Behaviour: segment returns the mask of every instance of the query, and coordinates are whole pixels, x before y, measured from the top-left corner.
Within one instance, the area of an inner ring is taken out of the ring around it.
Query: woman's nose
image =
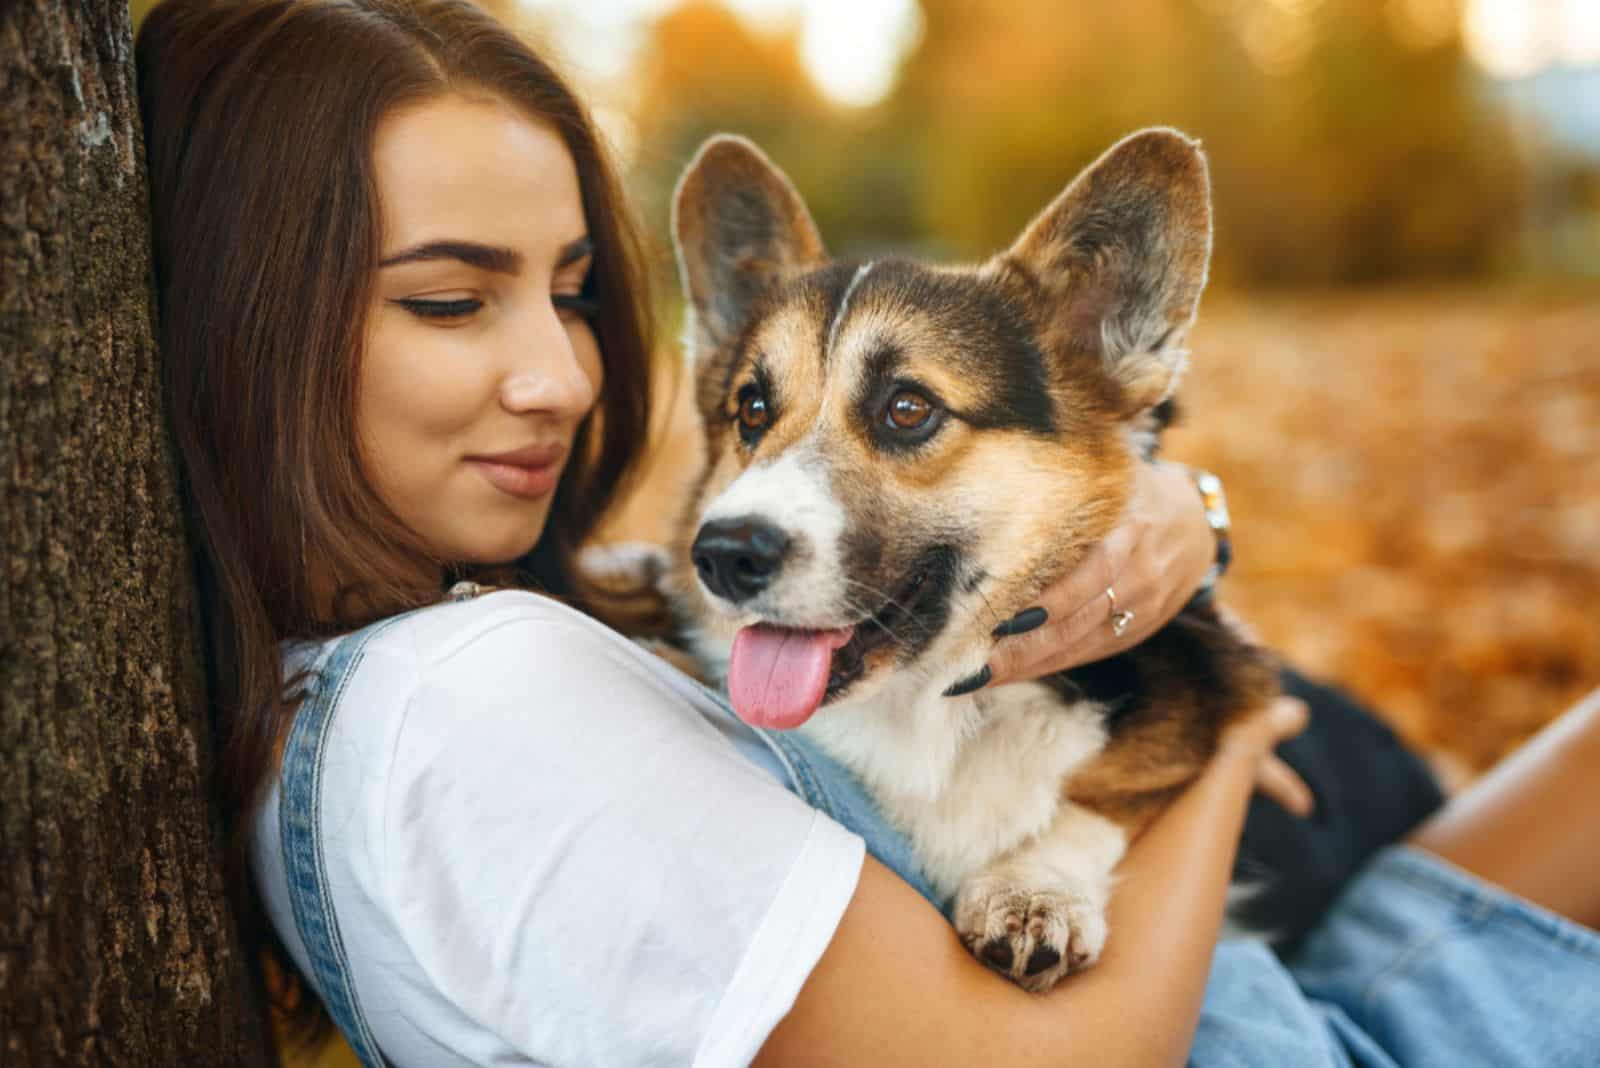
[[[544,411],[557,415],[581,418],[596,403],[596,385],[587,371],[567,327],[552,310],[538,326],[518,340],[511,368],[501,384],[501,403],[505,409],[516,414]]]

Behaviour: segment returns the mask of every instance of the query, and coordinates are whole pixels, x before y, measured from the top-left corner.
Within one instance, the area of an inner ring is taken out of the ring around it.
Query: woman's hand
[[[1302,778],[1273,752],[1279,744],[1301,733],[1309,723],[1309,709],[1303,700],[1282,695],[1263,708],[1230,725],[1222,734],[1214,761],[1238,763],[1242,772],[1252,772],[1256,788],[1295,816],[1304,817],[1310,814],[1314,806],[1314,795]]]
[[[1134,495],[1123,520],[1075,569],[1044,592],[1040,604],[996,629],[1000,639],[989,662],[989,685],[1033,678],[1109,657],[1138,644],[1170,621],[1195,593],[1215,560],[1216,542],[1189,472],[1179,464],[1157,462],[1140,465]],[[1313,794],[1300,776],[1272,752],[1276,745],[1304,729],[1309,715],[1303,702],[1281,697],[1263,710],[1229,727],[1218,758],[1238,760],[1244,752],[1252,763],[1257,788],[1294,815],[1305,816],[1313,809]],[[1119,635],[1112,624],[1113,611],[1107,588],[1116,594],[1116,611],[1132,614]]]
[[[990,685],[1033,678],[1103,659],[1138,644],[1173,618],[1198,589],[1215,558],[1216,543],[1198,494],[1185,467],[1170,462],[1140,463],[1135,490],[1124,519],[1074,570],[1045,591],[1039,604],[995,628],[1000,639],[989,662]],[[1116,611],[1132,614],[1121,633],[1114,631],[1112,602],[1105,591],[1114,591]]]

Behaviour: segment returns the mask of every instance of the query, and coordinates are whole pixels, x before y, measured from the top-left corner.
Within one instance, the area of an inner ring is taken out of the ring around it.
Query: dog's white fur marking
[[[699,316],[692,302],[686,302],[681,329],[680,345],[688,367],[692,370],[699,366]],[[677,254],[682,273],[682,254],[681,249]]]
[[[759,462],[746,469],[708,507],[700,523],[744,516],[756,517],[782,529],[792,541],[777,582],[740,608],[786,626],[831,628],[851,621],[841,617],[841,608],[850,602],[838,558],[848,516],[829,488],[825,463],[810,442],[800,442],[772,460]]]
[[[1087,702],[1065,708],[1045,687],[1021,683],[955,700],[940,695],[948,680],[902,671],[890,677],[888,685],[834,704],[800,728],[871,786],[889,819],[911,838],[928,876],[941,896],[950,896],[974,873],[1052,827],[1063,808],[1062,787],[1072,773],[1100,752],[1106,739],[1101,710]],[[929,662],[950,664],[957,650],[930,649]]]
[[[1011,979],[1028,989],[1041,990],[1097,959],[1109,932],[1104,914],[1127,837],[1118,825],[1064,799],[1062,789],[1073,773],[1101,752],[1106,740],[1103,711],[1087,700],[1064,708],[1050,691],[1036,684],[1016,684],[954,700],[940,695],[942,680],[905,670],[892,675],[887,685],[832,706],[800,728],[868,784],[890,822],[906,833],[938,896],[955,899],[952,920],[975,954],[998,939],[1012,952]],[[973,653],[942,642],[927,654],[929,662],[947,664],[973,658]],[[1027,974],[1034,951],[1049,946],[1061,954],[1056,964]]]
[[[615,582],[629,586],[654,587],[671,570],[672,559],[670,553],[662,546],[652,542],[624,541],[590,545],[578,554],[578,567],[589,576],[603,582]]]
[[[831,358],[836,346],[838,332],[841,324],[847,314],[853,294],[858,286],[875,265],[875,261],[868,261],[859,267],[846,288],[829,329],[825,355]]]

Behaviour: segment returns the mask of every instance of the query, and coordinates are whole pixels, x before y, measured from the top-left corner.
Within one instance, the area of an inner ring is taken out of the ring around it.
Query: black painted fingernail
[[[1036,606],[1028,609],[1001,623],[992,630],[992,636],[998,638],[1021,634],[1035,629],[1044,623],[1049,616],[1045,608]]]
[[[953,684],[942,693],[944,697],[957,697],[972,693],[986,685],[992,679],[992,672],[989,666],[985,665],[981,670]]]

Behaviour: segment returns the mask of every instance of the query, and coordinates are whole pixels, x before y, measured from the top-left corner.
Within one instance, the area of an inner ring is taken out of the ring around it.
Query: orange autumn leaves
[[[1238,564],[1226,584],[1226,599],[1295,663],[1347,685],[1386,714],[1411,739],[1479,770],[1600,682],[1600,304],[1593,292],[1562,298],[1519,298],[1490,290],[1409,295],[1317,297],[1223,304],[1203,311],[1194,342],[1194,369],[1184,388],[1191,418],[1171,439],[1171,454],[1212,467],[1225,476],[1235,513]]]

